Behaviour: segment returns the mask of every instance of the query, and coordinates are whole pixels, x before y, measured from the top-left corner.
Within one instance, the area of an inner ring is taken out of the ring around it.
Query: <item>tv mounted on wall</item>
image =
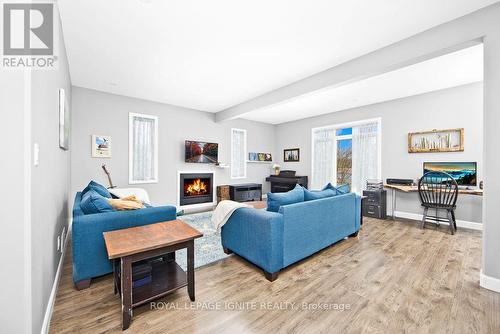
[[[218,162],[218,143],[212,143],[196,141],[185,140],[185,162],[190,163],[212,163],[214,164]]]
[[[477,162],[423,162],[423,170],[424,174],[428,172],[443,172],[447,173],[454,178],[459,186],[477,186]]]

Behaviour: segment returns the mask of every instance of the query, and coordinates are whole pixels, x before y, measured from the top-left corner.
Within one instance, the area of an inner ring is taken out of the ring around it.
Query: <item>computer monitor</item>
[[[477,162],[423,162],[423,173],[425,174],[429,172],[443,172],[447,173],[454,178],[459,186],[463,186],[465,187],[470,186],[474,187],[477,186]]]

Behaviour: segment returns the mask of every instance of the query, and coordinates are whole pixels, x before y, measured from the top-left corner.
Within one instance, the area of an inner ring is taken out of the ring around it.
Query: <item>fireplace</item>
[[[179,173],[179,203],[181,206],[205,203],[212,203],[214,194],[213,193],[213,173]]]

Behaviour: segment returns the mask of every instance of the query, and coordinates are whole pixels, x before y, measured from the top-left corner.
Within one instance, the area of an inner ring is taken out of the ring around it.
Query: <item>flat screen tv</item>
[[[477,186],[477,162],[423,162],[423,170],[424,174],[428,172],[436,172],[440,171],[445,172],[452,176],[456,181],[459,186]]]
[[[185,140],[185,162],[190,163],[212,163],[214,164],[218,162],[218,143],[210,143],[197,141],[193,141]]]

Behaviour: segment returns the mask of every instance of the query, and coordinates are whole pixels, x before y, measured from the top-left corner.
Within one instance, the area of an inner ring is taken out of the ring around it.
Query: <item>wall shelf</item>
[[[252,161],[248,160],[245,162],[250,163],[260,163],[267,164],[271,164],[274,162],[270,161]]]

